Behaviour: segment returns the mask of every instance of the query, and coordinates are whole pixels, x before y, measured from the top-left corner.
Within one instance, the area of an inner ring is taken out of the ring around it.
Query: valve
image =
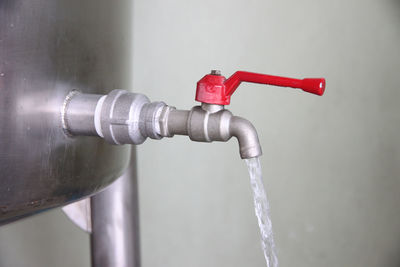
[[[325,88],[325,79],[321,78],[294,79],[268,75],[239,71],[227,79],[218,71],[212,71],[211,74],[205,75],[197,84],[196,100],[203,103],[199,106],[195,106],[190,110],[179,110],[162,102],[152,102],[144,95],[132,93],[124,90],[113,90],[107,95],[100,95],[84,94],[73,90],[66,98],[61,109],[61,120],[64,131],[71,136],[81,135],[94,136],[100,136],[110,143],[119,145],[126,144],[141,144],[148,138],[159,139],[176,135],[186,135],[193,141],[201,142],[228,141],[232,136],[238,139],[240,156],[245,159],[261,156],[262,152],[257,133],[255,128],[248,120],[234,115],[223,106],[230,104],[230,97],[242,81],[296,88],[300,88],[307,92],[322,95]]]
[[[214,70],[209,74],[205,75],[202,79],[197,82],[196,101],[204,103],[222,105],[229,105],[231,96],[242,82],[247,82],[272,85],[276,86],[298,88],[306,92],[322,96],[325,89],[325,78],[313,78],[297,79],[249,72],[241,71],[237,71],[227,79],[221,75],[220,71]]]

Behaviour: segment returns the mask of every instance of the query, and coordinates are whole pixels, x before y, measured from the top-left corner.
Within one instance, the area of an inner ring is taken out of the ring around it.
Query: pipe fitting
[[[262,155],[256,130],[250,122],[240,117],[235,116],[221,105],[203,103],[202,106],[196,106],[189,110],[178,110],[161,102],[151,102],[146,96],[122,90],[114,90],[109,94],[104,96],[98,95],[83,94],[75,91],[67,96],[62,111],[62,124],[66,132],[70,135],[82,135],[101,136],[109,143],[118,145],[127,144],[141,144],[148,138],[159,139],[176,135],[187,135],[192,141],[203,142],[211,142],[215,141],[226,142],[233,136],[238,139],[241,158],[250,158]]]
[[[142,133],[139,128],[140,115],[144,105],[150,103],[149,99],[145,96],[141,94],[135,94],[122,90],[113,90],[110,94],[105,97],[103,102],[100,102],[95,117],[99,117],[100,124],[96,128],[99,135],[103,136],[106,141],[113,144],[140,144],[144,142],[146,138]]]
[[[144,142],[147,137],[154,139],[161,139],[159,119],[162,109],[166,104],[162,102],[151,102],[145,95],[132,93],[124,90],[113,90],[107,95],[103,96],[99,95],[83,94],[78,92],[67,96],[62,113],[63,125],[64,129],[69,135],[101,136],[109,143],[118,145],[127,144],[140,144]]]
[[[162,137],[160,134],[160,122],[159,124],[161,113],[163,109],[163,108],[167,106],[164,102],[153,102],[144,105],[140,113],[139,122],[139,129],[141,132],[142,136],[146,136],[152,139],[160,140]]]
[[[96,128],[94,122],[95,112],[98,101],[102,98],[102,95],[90,94],[83,94],[78,91],[74,90],[67,95],[64,101],[61,113],[62,125],[64,131],[68,136],[81,135],[90,136],[97,135]]]

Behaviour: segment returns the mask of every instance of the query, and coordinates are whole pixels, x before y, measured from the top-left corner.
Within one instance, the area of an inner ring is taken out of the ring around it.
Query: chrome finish
[[[131,42],[131,0],[83,0],[79,1],[61,0],[50,1],[46,0],[0,0],[0,7],[0,152],[0,224],[46,209],[66,204],[97,192],[120,176],[128,162],[130,147],[111,146],[100,139],[91,137],[71,138],[63,133],[61,113],[65,98],[74,89],[89,94],[104,94],[112,88],[131,88],[130,56]]]
[[[139,227],[138,196],[137,183],[135,150],[132,149],[131,164],[124,174],[112,184],[103,191],[97,194],[91,198],[92,220],[91,251],[92,249],[92,266],[99,267],[140,267]]]

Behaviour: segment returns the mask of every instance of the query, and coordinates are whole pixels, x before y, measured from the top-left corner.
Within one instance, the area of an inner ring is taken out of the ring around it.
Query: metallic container
[[[104,94],[115,88],[131,88],[130,70],[131,26],[131,0],[56,0],[52,1],[44,0],[27,1],[21,0],[0,0],[0,208],[0,224],[46,209],[66,204],[97,192],[120,176],[127,165],[129,160],[130,147],[109,145],[99,138],[91,137],[71,138],[64,133],[61,126],[61,110],[65,98],[71,90],[75,89],[85,93]]]

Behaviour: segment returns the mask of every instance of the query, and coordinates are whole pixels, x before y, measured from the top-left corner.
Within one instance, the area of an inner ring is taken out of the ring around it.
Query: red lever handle
[[[213,71],[212,74],[205,75],[197,84],[196,101],[212,104],[227,105],[230,103],[230,98],[241,82],[248,82],[273,85],[277,86],[297,88],[302,89],[303,91],[319,95],[323,95],[325,88],[325,78],[314,78],[296,79],[277,76],[240,71],[235,72],[232,76],[227,79],[216,71]]]

